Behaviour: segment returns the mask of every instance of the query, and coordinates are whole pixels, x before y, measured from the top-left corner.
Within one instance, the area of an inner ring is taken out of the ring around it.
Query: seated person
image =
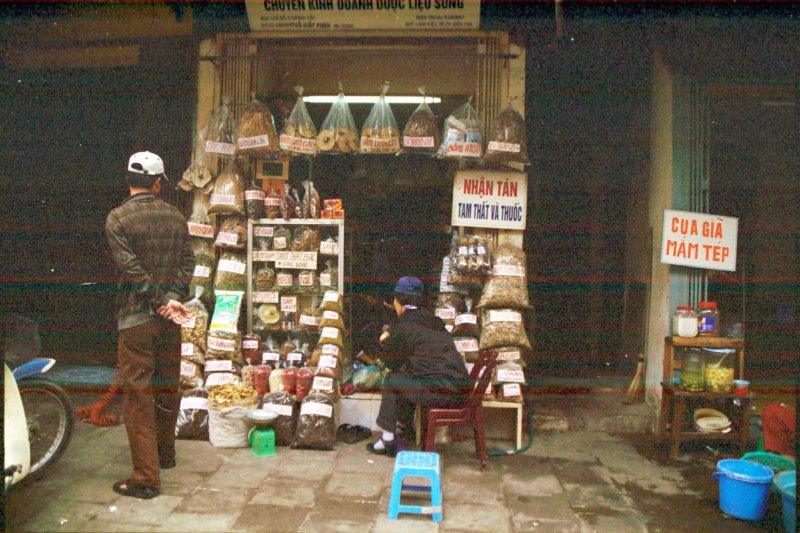
[[[781,404],[769,403],[764,408],[762,414],[762,428],[765,450],[774,453],[784,456],[794,461],[796,460],[796,416],[795,412]]]
[[[460,408],[468,401],[469,377],[466,366],[442,320],[420,306],[423,296],[423,286],[420,280],[414,277],[403,277],[396,284],[393,305],[398,320],[381,336],[381,359],[391,371],[384,378],[382,399],[376,423],[383,431],[381,439],[366,446],[369,452],[394,456],[399,448],[395,434],[404,434],[411,431],[416,404],[437,408]]]

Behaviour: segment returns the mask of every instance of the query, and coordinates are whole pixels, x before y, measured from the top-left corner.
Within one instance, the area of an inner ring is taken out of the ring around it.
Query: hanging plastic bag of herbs
[[[499,246],[492,252],[492,274],[484,287],[478,307],[504,307],[521,308],[530,307],[526,274],[526,259],[525,252],[519,247],[507,241]]]
[[[230,108],[230,98],[224,95],[221,106],[213,111],[205,131],[205,161],[212,174],[214,174],[220,158],[226,158],[234,156],[236,149],[235,124],[232,112]]]
[[[530,162],[527,157],[527,138],[525,122],[522,116],[512,108],[510,101],[506,108],[495,117],[492,127],[488,135],[488,142],[484,159],[488,162],[514,162],[526,164]]]
[[[208,214],[220,214],[245,215],[244,195],[245,185],[243,178],[239,169],[234,160],[228,163],[225,169],[217,178],[214,182],[214,187],[209,202]]]
[[[342,84],[339,82],[339,94],[337,100],[332,106],[322,124],[316,140],[320,151],[331,153],[357,153],[359,149],[357,128],[344,94]]]
[[[273,116],[268,107],[256,99],[254,92],[251,96],[251,102],[244,107],[238,122],[236,133],[238,154],[260,157],[279,152],[279,143]]]
[[[207,304],[213,304],[214,298],[214,280],[216,264],[213,254],[210,249],[207,251],[195,251],[195,266],[191,280],[189,290],[191,294],[197,294],[199,289],[201,294],[200,299]]]
[[[194,188],[203,189],[210,184],[213,178],[211,171],[208,167],[205,156],[206,128],[203,128],[195,132],[191,164],[183,173],[182,178],[178,185],[183,190],[190,193]]]
[[[404,151],[422,153],[435,153],[441,142],[441,135],[439,131],[439,124],[430,107],[425,100],[425,87],[421,85],[418,89],[423,98],[423,102],[419,105],[410,117],[403,131],[402,146]]]
[[[385,100],[385,96],[389,88],[389,83],[384,81],[378,101],[374,104],[362,128],[360,143],[360,149],[362,153],[384,154],[394,154],[400,150],[400,135],[396,120],[390,106]]]
[[[287,221],[293,218],[302,218],[302,207],[296,190],[290,188],[287,183],[285,187],[285,195],[281,198],[280,207],[281,216]]]
[[[321,312],[317,306],[317,297],[313,296],[312,298],[306,298],[309,304],[304,306],[300,313],[299,322],[299,330],[303,333],[316,333],[319,331],[321,319]]]
[[[333,266],[334,264],[333,260],[328,259],[325,263],[325,268],[319,275],[319,284],[322,291],[338,291],[338,268]]]
[[[476,111],[471,105],[472,96],[468,102],[448,116],[444,123],[443,130],[443,141],[437,153],[441,156],[459,158],[465,157],[480,158],[483,150],[483,126]]]
[[[280,148],[285,152],[291,154],[297,154],[316,155],[318,150],[317,141],[317,130],[308,112],[303,100],[303,86],[296,86],[295,90],[298,94],[298,98],[294,107],[280,136]]]
[[[219,249],[242,250],[246,247],[247,241],[247,222],[244,217],[236,216],[227,216],[221,224],[215,240],[215,246]]]
[[[309,180],[303,180],[302,185],[304,190],[304,194],[302,202],[302,217],[308,219],[317,219],[321,218],[321,200],[319,194],[314,187],[313,183]]]
[[[246,259],[245,254],[233,251],[224,251],[221,256],[217,265],[214,286],[214,291],[239,291],[244,292],[246,289]]]
[[[194,298],[184,304],[187,309],[191,319],[187,322],[181,325],[181,339],[182,343],[190,343],[198,347],[203,354],[207,348],[206,341],[206,334],[208,327],[209,313],[205,305],[202,303],[201,298],[203,291],[203,287],[196,287]],[[195,362],[202,364],[203,360],[202,357]]]
[[[265,217],[265,204],[266,192],[253,181],[251,181],[244,193],[245,195],[245,209],[248,220],[258,220]]]
[[[274,220],[279,218],[281,215],[281,211],[282,197],[274,189],[270,189],[266,196],[264,201],[266,218]]]

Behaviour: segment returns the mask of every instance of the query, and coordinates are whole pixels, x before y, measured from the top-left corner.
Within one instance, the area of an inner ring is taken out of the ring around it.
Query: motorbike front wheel
[[[55,383],[40,379],[22,380],[18,385],[29,431],[30,451],[30,472],[20,483],[24,484],[41,478],[60,457],[64,453],[72,434],[74,423],[73,407],[65,391]]]

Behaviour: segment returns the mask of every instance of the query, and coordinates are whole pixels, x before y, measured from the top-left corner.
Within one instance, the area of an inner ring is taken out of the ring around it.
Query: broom
[[[635,375],[626,392],[625,403],[632,404],[637,403],[643,400],[644,392],[644,358],[642,354],[639,354]]]

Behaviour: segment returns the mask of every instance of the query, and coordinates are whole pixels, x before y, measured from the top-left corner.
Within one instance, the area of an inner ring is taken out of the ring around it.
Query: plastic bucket
[[[796,531],[796,519],[797,515],[796,506],[796,471],[784,471],[776,475],[773,482],[781,496],[783,509],[782,512],[784,529],[788,533],[792,533]]]
[[[717,471],[712,474],[713,479],[719,481],[720,503],[720,509],[727,515],[744,520],[755,521],[761,520],[765,514],[770,485],[775,475],[772,470],[758,463],[736,459],[727,459],[717,462]]]

